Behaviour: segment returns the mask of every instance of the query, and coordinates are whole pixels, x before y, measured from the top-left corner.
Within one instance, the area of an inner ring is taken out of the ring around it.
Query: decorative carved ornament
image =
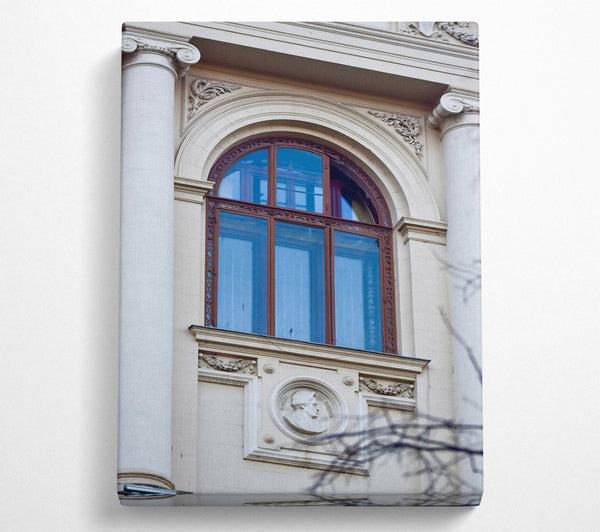
[[[464,22],[438,22],[438,27],[451,36],[459,40],[464,43],[475,47],[479,46],[478,36],[467,32],[463,29],[469,24]]]
[[[445,42],[452,42],[446,37],[449,36],[465,44],[475,47],[479,46],[478,35],[468,31],[471,29],[471,23],[467,22],[413,22],[408,24],[408,29],[398,29],[402,33],[418,36],[423,36]]]
[[[256,360],[236,359],[229,359],[219,358],[213,355],[210,355],[199,353],[199,367],[203,361],[207,366],[219,371],[230,372],[241,372],[250,374],[254,374],[256,370]]]
[[[435,127],[440,127],[444,119],[452,115],[457,115],[463,113],[479,113],[480,111],[478,98],[453,92],[448,92],[440,98],[439,103],[428,118],[428,122]]]
[[[410,398],[414,398],[414,385],[399,383],[385,386],[372,379],[362,377],[359,379],[360,383],[360,391],[365,391],[366,389],[380,395],[391,396],[396,396]]]
[[[205,79],[196,79],[190,86],[190,91],[188,98],[191,105],[188,114],[188,119],[190,119],[198,113],[201,107],[211,100],[219,96],[241,88],[240,86],[228,84],[222,82]]]
[[[143,52],[148,52],[155,53],[167,56],[174,60],[177,65],[179,76],[184,76],[191,65],[199,61],[201,56],[199,50],[194,46],[186,42],[173,40],[145,35],[132,32],[123,32],[122,37],[122,50],[124,53]]]
[[[380,119],[387,124],[395,129],[398,134],[402,137],[404,141],[411,145],[415,153],[419,159],[422,159],[423,144],[417,140],[416,136],[419,136],[421,129],[420,123],[418,119],[413,117],[402,115],[374,112],[376,111],[367,111],[372,115]]]

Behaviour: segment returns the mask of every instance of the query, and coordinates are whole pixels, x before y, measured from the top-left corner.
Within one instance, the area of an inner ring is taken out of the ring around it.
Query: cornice
[[[147,53],[156,54],[168,57],[174,62],[179,76],[183,77],[191,65],[199,61],[201,56],[199,50],[194,46],[185,41],[174,38],[161,37],[144,33],[140,33],[128,31],[122,32],[122,52],[126,54],[139,53]]]
[[[438,222],[402,217],[393,229],[400,232],[404,239],[404,244],[411,240],[442,245],[446,245],[446,240],[447,224],[443,222]]]

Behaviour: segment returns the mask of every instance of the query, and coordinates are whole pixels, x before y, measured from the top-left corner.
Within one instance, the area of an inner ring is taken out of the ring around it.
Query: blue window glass
[[[351,348],[378,351],[383,351],[382,332],[382,320],[379,240],[374,238],[336,230],[334,234],[334,275],[335,297],[335,323],[336,345]]]
[[[251,153],[243,157],[230,167],[221,181],[219,187],[218,195],[220,197],[257,203],[266,205],[268,200],[268,150],[262,149]]]
[[[277,148],[276,206],[319,213],[323,213],[323,163],[322,156],[309,151],[291,148]]]
[[[229,213],[222,211],[219,215],[218,280],[217,324],[220,328],[232,330],[267,335],[267,289],[268,223],[266,219]]]
[[[279,222],[275,222],[275,335],[284,338],[322,343],[326,342],[324,250],[324,233],[323,229]]]

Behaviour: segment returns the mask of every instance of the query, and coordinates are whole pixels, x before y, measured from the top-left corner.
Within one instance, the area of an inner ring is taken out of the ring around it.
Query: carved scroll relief
[[[419,159],[423,159],[423,145],[417,138],[421,132],[421,125],[419,119],[410,116],[394,114],[395,113],[381,113],[373,111],[367,111],[372,115],[380,119],[389,126],[393,127],[406,143],[410,145]]]
[[[200,108],[211,100],[217,97],[241,88],[240,86],[224,83],[219,81],[204,79],[197,79],[191,83],[188,96],[189,107],[188,112],[188,119],[193,118],[200,110]]]

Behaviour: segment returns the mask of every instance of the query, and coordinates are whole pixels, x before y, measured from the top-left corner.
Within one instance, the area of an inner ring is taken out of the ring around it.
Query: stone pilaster
[[[123,36],[122,110],[121,207],[120,380],[119,421],[119,471],[122,482],[144,475],[157,479],[156,486],[169,486],[171,473],[171,411],[173,332],[173,291],[174,171],[173,167],[174,95],[174,81],[201,57],[198,49],[186,42],[124,31]]]

